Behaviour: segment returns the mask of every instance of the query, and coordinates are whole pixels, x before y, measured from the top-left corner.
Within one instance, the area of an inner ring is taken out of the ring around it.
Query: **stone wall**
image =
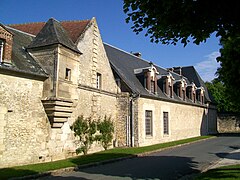
[[[217,121],[218,132],[221,133],[240,133],[240,115],[238,114],[218,114]]]
[[[47,157],[49,155],[46,146],[50,133],[50,125],[41,102],[43,86],[43,82],[38,80],[28,79],[6,75],[0,74],[0,143],[0,167],[12,166],[16,166],[16,165],[33,163],[45,161],[43,157]]]
[[[129,146],[131,142],[130,141],[130,135],[129,137],[130,131],[130,100],[129,93],[122,93],[117,95],[117,116],[116,127],[117,131],[116,134],[119,146]]]
[[[208,121],[206,113],[205,108],[197,106],[181,104],[174,103],[156,100],[144,98],[138,98],[138,122],[139,146],[142,146],[159,143],[171,141],[187,138],[203,135],[208,133],[207,127]],[[153,113],[153,136],[145,136],[145,111],[150,109]],[[167,135],[163,133],[163,112],[169,112],[169,134]]]

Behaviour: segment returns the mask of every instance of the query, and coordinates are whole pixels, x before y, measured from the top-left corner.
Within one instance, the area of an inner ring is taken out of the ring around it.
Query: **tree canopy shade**
[[[164,44],[175,44],[179,41],[185,45],[192,40],[194,43],[198,44],[205,41],[213,32],[217,32],[217,36],[225,37],[229,34],[234,34],[240,30],[240,15],[239,11],[240,7],[240,1],[232,1],[234,0],[226,1],[221,0],[216,1],[212,0],[211,1],[205,0],[124,0],[124,11],[128,16],[126,20],[127,22],[132,21],[133,23],[132,30],[138,34],[144,30],[146,30],[145,35],[150,37],[151,41],[156,43],[161,42]]]

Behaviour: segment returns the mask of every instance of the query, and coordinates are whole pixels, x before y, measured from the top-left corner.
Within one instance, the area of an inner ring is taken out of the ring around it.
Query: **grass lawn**
[[[63,160],[45,163],[26,165],[0,169],[0,179],[7,179],[13,177],[17,177],[36,174],[48,171],[53,170],[69,167],[74,167],[91,163],[99,162],[108,160],[113,159],[125,157],[132,156],[139,154],[144,153],[155,151],[165,148],[171,147],[196,141],[203,139],[207,139],[213,136],[199,136],[201,137],[196,137],[182,140],[165,143],[142,147],[126,148],[116,148],[91,154],[83,156],[78,156],[74,158],[71,158]]]
[[[213,169],[201,174],[200,176],[195,179],[197,180],[222,180],[220,179],[229,180],[233,180],[240,179],[240,163],[239,165],[235,165],[220,167],[222,168]]]

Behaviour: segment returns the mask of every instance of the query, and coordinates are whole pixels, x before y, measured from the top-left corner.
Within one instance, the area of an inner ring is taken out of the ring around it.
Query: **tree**
[[[96,122],[91,119],[91,117],[86,118],[86,120],[82,115],[77,118],[77,119],[73,124],[71,127],[71,128],[74,132],[74,135],[78,137],[79,137],[80,145],[80,147],[76,149],[76,153],[78,154],[83,152],[84,154],[85,155],[86,155],[91,146],[96,139],[95,138],[96,128],[97,130]]]
[[[133,22],[132,28],[135,33],[139,33],[145,30],[145,35],[150,37],[151,42],[167,44],[175,44],[180,41],[185,46],[191,41],[197,45],[207,40],[212,33],[216,32],[216,36],[221,38],[221,56],[217,60],[222,64],[218,72],[220,78],[224,83],[232,99],[235,99],[235,103],[240,101],[240,96],[235,95],[240,93],[239,88],[234,88],[240,84],[236,84],[240,78],[240,58],[239,54],[240,50],[239,43],[240,33],[240,15],[239,11],[240,7],[240,1],[217,1],[195,0],[124,0],[124,11],[127,15],[126,22]]]
[[[111,122],[111,117],[109,117],[105,116],[103,121],[100,121],[100,119],[97,126],[97,130],[98,129],[100,133],[97,137],[97,138],[101,143],[104,149],[107,150],[107,149],[110,145],[111,141],[112,143],[113,138],[114,126],[112,120]]]
[[[238,112],[240,110],[231,100],[226,87],[220,80],[216,78],[210,82],[206,82],[205,84],[207,87],[210,93],[213,97],[216,104],[217,104],[217,108],[218,112]]]
[[[222,47],[220,50],[221,54],[222,55],[216,59],[220,62],[221,68],[218,69],[217,74],[219,75],[219,79],[223,82],[226,88],[226,94],[230,94],[229,99],[236,107],[238,107],[240,113],[240,107],[239,109],[240,103],[240,97],[239,93],[240,93],[239,87],[240,83],[240,35],[235,35],[237,36],[233,36],[226,38],[228,39],[222,38],[221,39],[221,43]]]

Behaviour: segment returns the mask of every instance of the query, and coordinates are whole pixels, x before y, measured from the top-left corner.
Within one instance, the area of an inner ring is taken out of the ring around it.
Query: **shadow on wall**
[[[203,112],[201,124],[200,130],[200,134],[201,136],[208,135],[208,128],[207,115],[206,116],[205,112]]]
[[[167,179],[169,180],[174,179],[178,179],[186,175],[199,173],[199,169],[198,171],[197,168],[198,163],[191,160],[193,159],[188,157],[168,156],[143,156],[145,157],[140,157],[117,162],[115,163],[111,163],[103,165],[86,168],[81,169],[77,172],[70,173],[69,176],[64,177],[56,176],[49,178],[52,179],[76,179],[76,178],[85,180],[86,179],[110,179],[119,178],[144,179]]]

